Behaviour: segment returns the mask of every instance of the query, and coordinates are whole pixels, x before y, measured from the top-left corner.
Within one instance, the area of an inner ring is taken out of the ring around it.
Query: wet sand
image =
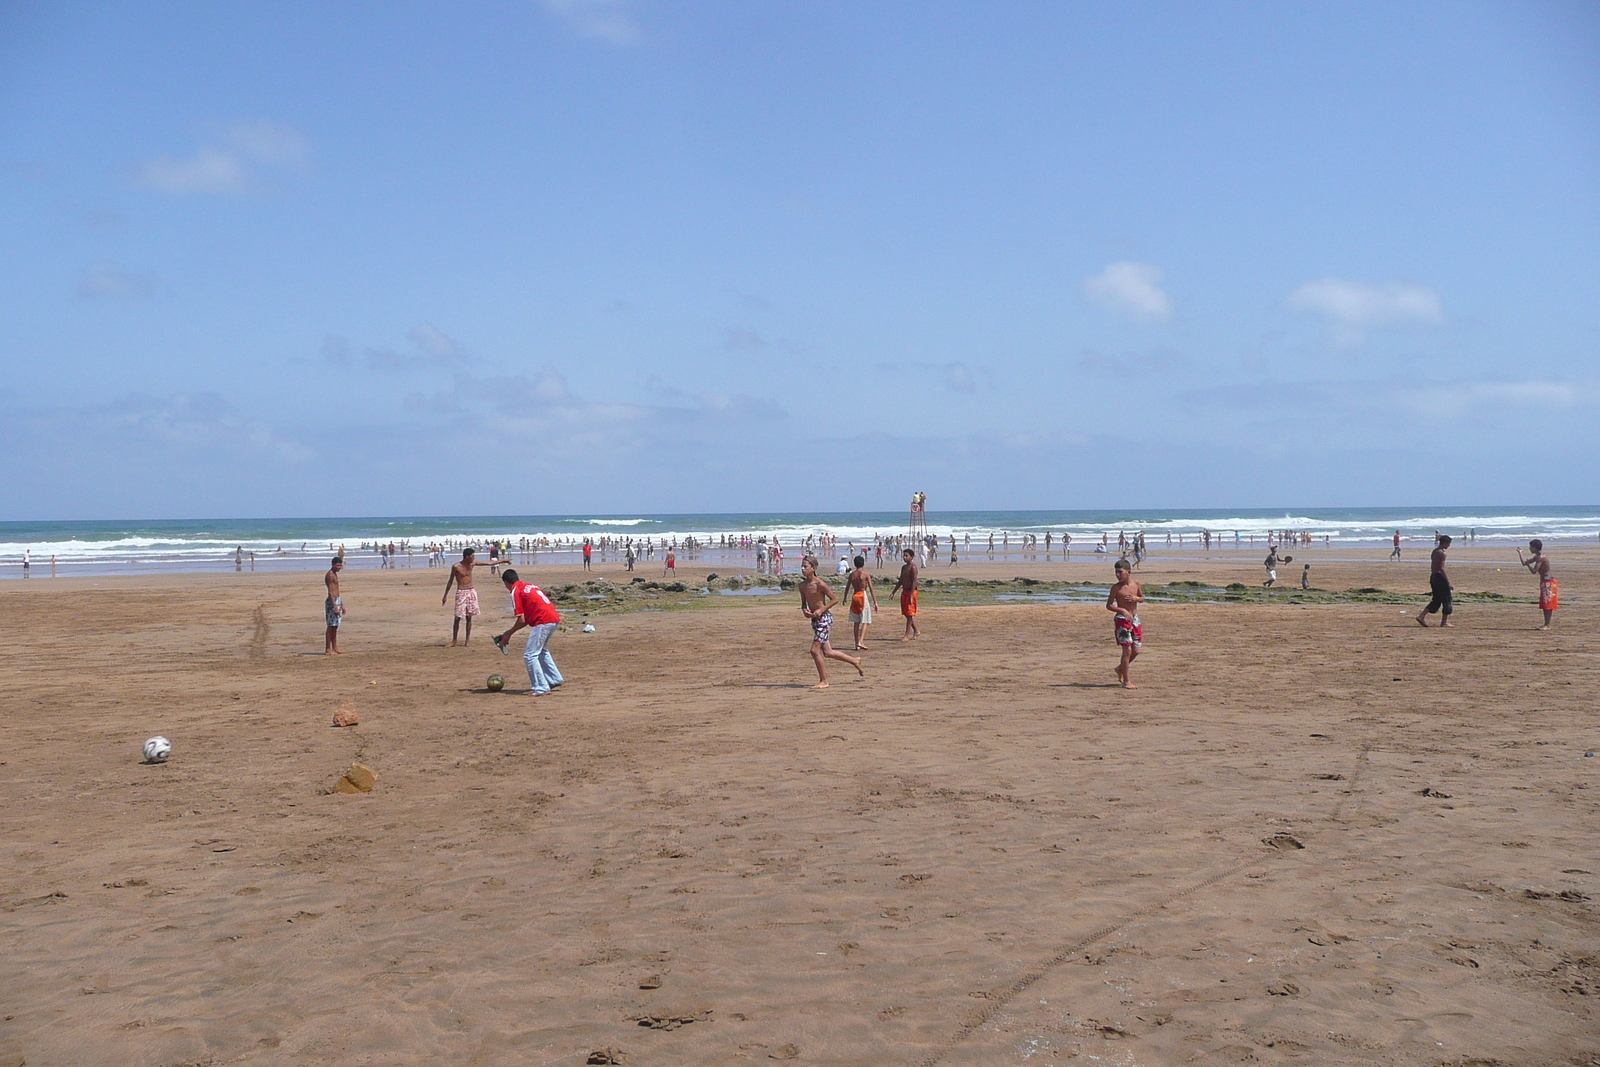
[[[1151,604],[1133,692],[1114,687],[1110,616],[1097,604],[943,607],[930,594],[922,640],[903,646],[887,596],[861,682],[841,663],[829,691],[813,692],[808,628],[789,597],[695,598],[682,609],[596,615],[594,635],[569,625],[551,646],[570,683],[549,698],[529,698],[519,657],[501,658],[480,626],[469,649],[449,649],[442,570],[349,571],[343,657],[322,657],[321,590],[315,576],[275,574],[38,580],[0,585],[9,639],[0,655],[0,799],[7,816],[0,854],[0,1064],[582,1064],[610,1048],[633,1064],[1050,1064],[1054,1063],[1581,1064],[1600,1058],[1600,760],[1598,756],[1600,552],[1557,547],[1564,605],[1550,634],[1529,603],[1461,606],[1453,631],[1417,627],[1427,566],[1310,548],[1315,586],[1416,589],[1417,605]],[[1156,551],[1144,580],[1260,583],[1260,552]],[[1478,545],[1452,552],[1457,589],[1533,596],[1509,549]],[[962,576],[1103,579],[1109,559],[1070,563],[962,561]],[[328,792],[353,759],[378,772],[371,794]],[[141,765],[138,746],[156,732],[175,742],[169,764]],[[361,712],[359,727],[330,727],[343,702]],[[574,568],[536,568],[546,585],[579,577]],[[496,589],[483,606],[501,624],[507,609]],[[489,672],[507,676],[507,692],[484,690]]]

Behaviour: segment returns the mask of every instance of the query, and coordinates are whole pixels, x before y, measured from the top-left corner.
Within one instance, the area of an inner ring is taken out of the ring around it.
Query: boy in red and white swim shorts
[[[1131,682],[1129,673],[1132,661],[1139,655],[1142,648],[1142,624],[1137,613],[1137,605],[1144,600],[1140,584],[1132,578],[1130,564],[1126,559],[1119,559],[1114,567],[1116,582],[1109,591],[1106,608],[1114,613],[1114,635],[1121,652],[1121,660],[1115,672],[1123,687],[1129,689],[1136,688]]]

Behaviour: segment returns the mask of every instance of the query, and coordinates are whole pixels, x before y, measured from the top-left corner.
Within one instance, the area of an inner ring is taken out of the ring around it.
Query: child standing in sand
[[[1430,556],[1430,582],[1431,600],[1416,619],[1420,626],[1427,627],[1426,619],[1428,615],[1442,610],[1441,627],[1455,627],[1450,618],[1453,611],[1452,596],[1453,588],[1446,572],[1446,558],[1453,539],[1448,535],[1436,535],[1436,546]]]
[[[1132,578],[1130,565],[1126,559],[1119,559],[1114,566],[1116,581],[1109,591],[1106,608],[1114,613],[1114,637],[1121,650],[1121,660],[1115,671],[1124,689],[1136,688],[1131,682],[1129,673],[1132,661],[1139,655],[1142,648],[1142,624],[1136,608],[1144,599],[1140,584]]]
[[[1549,559],[1543,552],[1543,545],[1541,539],[1534,539],[1529,542],[1529,550],[1534,554],[1529,558],[1523,559],[1520,548],[1518,550],[1519,562],[1539,579],[1539,605],[1543,612],[1544,624],[1538,629],[1551,630],[1554,612],[1559,608],[1558,585],[1551,572]]]
[[[819,689],[829,687],[824,659],[832,658],[850,663],[864,677],[861,660],[832,648],[830,643],[832,622],[831,607],[838,603],[829,586],[817,574],[817,558],[809,553],[802,557],[802,569],[803,581],[800,588],[803,615],[811,621],[813,636],[811,654],[819,675],[819,682],[812,688]]]
[[[900,575],[891,591],[891,596],[896,591],[900,592],[901,613],[905,619],[905,631],[900,641],[909,641],[921,635],[916,621],[918,593],[918,569],[913,560],[913,553],[910,548],[902,551],[903,565]]]
[[[846,581],[846,592],[849,598],[849,614],[854,633],[854,650],[866,650],[865,641],[867,630],[877,609],[875,595],[870,576],[866,570],[866,555],[857,555],[854,560],[854,568]]]

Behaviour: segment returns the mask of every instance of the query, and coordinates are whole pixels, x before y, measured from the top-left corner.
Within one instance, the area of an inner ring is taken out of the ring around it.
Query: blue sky
[[[660,3],[619,0],[526,0],[480,4],[0,3],[0,444],[8,458],[0,518],[883,509],[920,487],[943,506],[1023,508],[1597,503],[1600,486],[1600,7],[1580,4],[1222,4]]]

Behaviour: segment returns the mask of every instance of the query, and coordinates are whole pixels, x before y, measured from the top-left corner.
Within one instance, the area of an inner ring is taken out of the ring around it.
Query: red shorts
[[[1114,618],[1114,635],[1119,646],[1131,646],[1137,649],[1142,647],[1142,625],[1137,615],[1130,619],[1119,615]]]
[[[916,617],[917,611],[918,590],[902,590],[900,597],[902,615],[908,617]]]
[[[1540,581],[1539,605],[1541,609],[1551,611],[1557,610],[1559,606],[1559,597],[1557,581],[1553,578],[1547,578]]]

